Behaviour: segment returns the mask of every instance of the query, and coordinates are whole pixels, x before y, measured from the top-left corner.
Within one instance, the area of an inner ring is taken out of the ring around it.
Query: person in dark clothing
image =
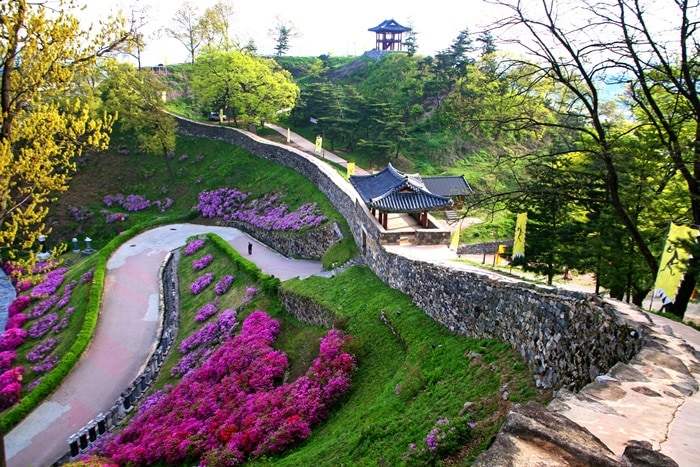
[[[251,255],[252,255],[252,250],[253,246],[252,243],[249,242],[248,245],[248,254]]]

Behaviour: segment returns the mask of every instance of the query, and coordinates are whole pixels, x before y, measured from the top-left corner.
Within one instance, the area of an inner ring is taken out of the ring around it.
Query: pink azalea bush
[[[0,410],[3,410],[11,406],[16,402],[18,402],[21,389],[21,379],[24,372],[24,367],[15,367],[0,374]]]
[[[289,212],[287,207],[279,202],[277,196],[273,196],[261,203],[260,200],[253,200],[249,205],[245,202],[249,195],[234,188],[222,188],[217,190],[201,192],[198,197],[198,203],[193,209],[200,212],[203,217],[210,218],[222,218],[226,220],[236,220],[245,222],[264,230],[297,231],[304,228],[317,226],[328,219],[319,213],[315,203],[308,203],[299,207],[296,211]]]
[[[309,436],[311,428],[326,418],[328,406],[349,389],[355,364],[353,357],[340,351],[347,338],[341,331],[332,330],[321,340],[320,353],[305,375],[290,384],[278,385],[288,366],[287,355],[272,348],[280,323],[261,311],[256,311],[245,320],[240,333],[222,344],[204,364],[164,397],[159,396],[150,409],[138,415],[129,426],[101,449],[101,454],[121,465],[176,464],[198,460],[198,465],[236,465],[244,462],[250,457],[272,452],[280,452]]]
[[[23,343],[27,336],[27,331],[21,328],[12,328],[4,331],[0,336],[0,351],[9,350],[14,350],[18,347]]]
[[[12,317],[18,313],[23,311],[30,305],[31,299],[28,295],[20,295],[13,299],[8,308],[8,317]]]
[[[9,318],[5,326],[5,329],[20,328],[23,326],[27,319],[26,315],[22,313],[18,313]]]
[[[17,359],[17,355],[15,350],[0,351],[0,374],[8,370],[12,367],[12,363]]]

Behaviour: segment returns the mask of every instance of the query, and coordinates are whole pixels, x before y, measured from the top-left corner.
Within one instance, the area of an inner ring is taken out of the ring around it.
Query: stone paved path
[[[138,235],[120,247],[108,261],[100,318],[92,342],[79,362],[59,388],[14,429],[4,437],[8,467],[49,466],[68,451],[67,439],[87,424],[100,413],[108,411],[122,392],[138,374],[152,352],[159,323],[159,302],[158,271],[169,251],[184,245],[188,237],[208,232],[216,233],[229,243],[240,253],[258,264],[262,271],[284,280],[294,277],[305,277],[320,273],[322,268],[319,262],[288,259],[234,228],[184,224],[178,224],[157,228]],[[247,256],[248,242],[253,243],[253,255]]]

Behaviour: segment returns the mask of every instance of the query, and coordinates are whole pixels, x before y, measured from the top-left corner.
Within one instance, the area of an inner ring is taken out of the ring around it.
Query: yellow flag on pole
[[[672,222],[669,231],[661,258],[654,288],[654,295],[662,298],[663,303],[667,304],[674,301],[679,287],[684,274],[684,268],[691,256],[689,252],[684,249],[680,242],[682,240],[692,240],[696,239],[699,233],[698,229],[682,225],[678,225]]]
[[[291,141],[291,132],[289,127],[287,130],[287,143],[290,143]]]
[[[315,145],[315,154],[320,155],[322,152],[322,139],[321,135],[317,135]]]
[[[515,259],[515,258],[524,257],[525,253],[525,238],[527,219],[527,212],[524,212],[517,215],[515,232],[513,250],[512,258]]]
[[[347,162],[347,177],[349,178],[350,176],[355,174],[355,163],[353,162]]]

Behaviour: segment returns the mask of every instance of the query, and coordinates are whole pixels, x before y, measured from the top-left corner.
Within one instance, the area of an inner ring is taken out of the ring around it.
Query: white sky
[[[359,55],[375,47],[375,34],[367,30],[387,19],[393,19],[405,26],[412,27],[417,34],[418,54],[431,55],[450,46],[461,30],[468,28],[473,39],[477,38],[482,26],[494,19],[494,7],[481,0],[353,0],[349,1],[317,0],[231,0],[234,8],[234,24],[233,33],[241,43],[246,43],[249,38],[253,38],[260,55],[274,55],[274,42],[267,33],[274,26],[276,16],[292,24],[303,36],[290,40],[289,56],[317,56],[328,53],[334,56]],[[155,31],[168,25],[182,1],[174,0],[77,0],[87,8],[79,15],[88,22],[101,18],[106,19],[108,13],[119,7],[128,10],[127,5],[150,5],[150,20],[147,29]],[[160,63],[172,64],[186,61],[188,57],[185,47],[174,39],[151,39],[143,55],[142,64],[148,66]],[[191,0],[190,4],[197,5],[199,15],[217,0]]]

